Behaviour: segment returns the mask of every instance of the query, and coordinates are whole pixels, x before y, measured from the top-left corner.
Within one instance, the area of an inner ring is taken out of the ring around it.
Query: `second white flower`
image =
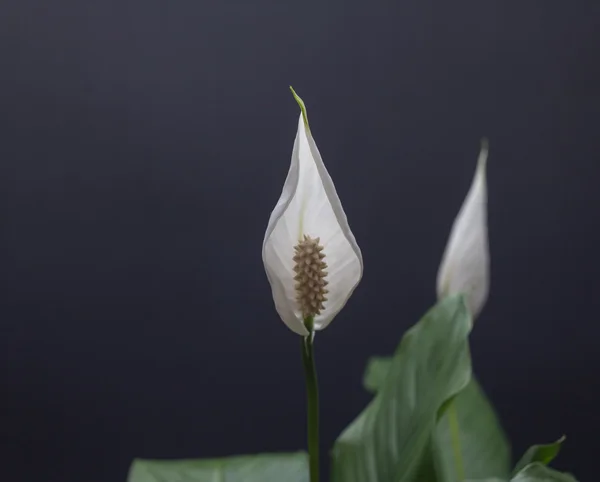
[[[487,141],[483,141],[474,178],[465,200],[454,222],[438,273],[437,284],[437,293],[439,298],[450,295],[462,293],[466,295],[467,303],[474,319],[477,317],[486,302],[489,290],[489,254],[487,220],[487,199],[486,168],[488,153]]]

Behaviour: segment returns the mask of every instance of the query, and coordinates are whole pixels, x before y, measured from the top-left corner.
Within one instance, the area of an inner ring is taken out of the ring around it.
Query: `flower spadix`
[[[486,168],[488,153],[487,141],[483,139],[475,175],[465,200],[454,222],[438,273],[437,282],[437,290],[438,298],[461,293],[465,294],[467,303],[474,319],[479,314],[487,299],[489,288],[489,254],[487,220],[487,201]]]
[[[310,327],[319,330],[326,327],[346,303],[362,277],[363,265],[361,252],[350,229],[338,195],[310,131],[304,102],[291,90],[301,109],[292,155],[291,163],[281,196],[270,217],[263,243],[262,256],[277,312],[288,327],[299,335],[308,336]]]

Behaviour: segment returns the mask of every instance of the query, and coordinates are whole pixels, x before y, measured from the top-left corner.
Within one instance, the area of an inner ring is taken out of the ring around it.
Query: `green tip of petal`
[[[290,86],[290,89],[292,93],[302,112],[303,118],[307,131],[310,132],[310,129],[308,121],[306,109],[305,105],[303,101],[297,94],[293,88],[294,87]]]
[[[488,138],[484,137],[481,140],[481,150],[489,151],[489,143]]]
[[[481,171],[485,172],[485,171],[487,164],[488,155],[489,149],[489,143],[488,139],[484,137],[484,138],[481,139],[481,144],[479,157],[478,162],[478,167]]]

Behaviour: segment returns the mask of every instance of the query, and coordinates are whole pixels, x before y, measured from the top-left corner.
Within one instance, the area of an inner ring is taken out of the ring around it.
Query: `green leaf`
[[[510,482],[578,482],[572,475],[559,472],[550,468],[539,462],[535,462],[528,465],[519,472]]]
[[[392,357],[373,357],[368,360],[367,367],[364,374],[363,381],[363,385],[368,392],[372,393],[376,393],[384,384],[386,378],[390,370],[392,362]]]
[[[510,445],[491,404],[476,380],[472,378],[468,385],[453,398],[446,403],[441,412],[441,416],[437,424],[433,441],[438,480],[450,482],[458,480],[495,477],[506,480],[510,477],[511,455]],[[363,380],[364,387],[371,392],[376,392],[384,385],[393,360],[389,357],[374,357],[369,360]]]
[[[553,443],[533,446],[528,449],[516,465],[513,473],[515,474],[528,465],[535,462],[539,462],[547,466],[558,454],[565,439],[564,435],[560,439]]]
[[[509,479],[511,472],[511,452],[510,445],[491,404],[476,380],[472,378],[470,382],[449,404],[437,423],[434,440],[434,451],[436,455],[438,479],[444,482],[455,482],[467,479],[492,478]]]
[[[265,454],[209,459],[181,460],[150,460],[136,459],[131,466],[127,482],[282,482],[309,482],[308,459],[306,453],[302,452],[283,454]]]
[[[485,479],[470,479],[464,482],[510,482],[506,479],[494,478],[487,478]]]
[[[471,327],[471,318],[462,296],[454,296],[443,299],[406,333],[391,362],[389,372],[374,399],[350,426],[342,433],[334,445],[332,468],[332,482],[403,482],[432,480],[432,463],[431,443],[440,409],[445,402],[459,392],[468,384],[471,374],[470,358],[467,338]]]

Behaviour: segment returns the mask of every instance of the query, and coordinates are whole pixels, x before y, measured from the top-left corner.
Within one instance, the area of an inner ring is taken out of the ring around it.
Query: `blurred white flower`
[[[464,293],[474,320],[482,309],[487,299],[489,288],[489,253],[487,223],[487,201],[486,168],[488,153],[487,141],[483,140],[475,174],[470,189],[453,225],[438,273],[437,282],[437,294],[439,299],[452,294]]]
[[[281,196],[270,217],[263,243],[262,256],[277,312],[288,327],[296,333],[305,336],[309,335],[308,322],[317,330],[324,329],[344,306],[362,277],[363,263],[361,252],[349,227],[345,214],[331,178],[325,167],[310,130],[304,104],[292,89],[293,94],[301,109],[290,167]]]

